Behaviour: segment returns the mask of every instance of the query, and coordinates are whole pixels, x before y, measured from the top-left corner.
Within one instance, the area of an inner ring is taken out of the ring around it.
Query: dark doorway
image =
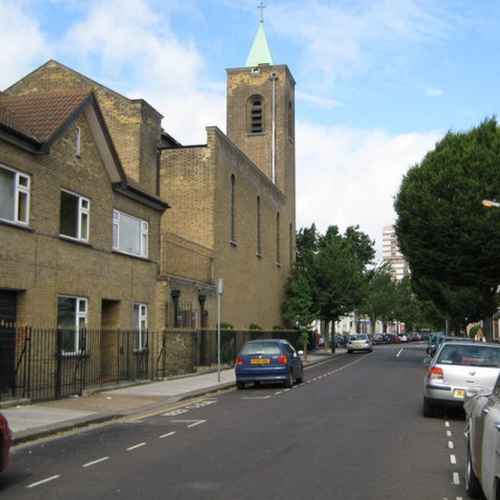
[[[120,334],[118,330],[120,309],[120,301],[103,299],[101,307],[101,343],[100,347],[101,361],[101,382],[105,383],[117,380],[119,377],[120,356],[123,354],[120,351]]]
[[[8,392],[15,393],[15,367],[16,345],[16,331],[15,327],[17,304],[17,292],[10,290],[0,290],[0,394]]]

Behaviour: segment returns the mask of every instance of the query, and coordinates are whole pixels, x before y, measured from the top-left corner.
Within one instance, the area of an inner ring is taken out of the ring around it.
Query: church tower
[[[287,65],[274,65],[266,36],[262,14],[259,26],[252,46],[245,67],[227,69],[227,135],[256,165],[276,186],[286,197],[288,226],[287,230],[290,248],[294,256],[295,228],[295,81]]]

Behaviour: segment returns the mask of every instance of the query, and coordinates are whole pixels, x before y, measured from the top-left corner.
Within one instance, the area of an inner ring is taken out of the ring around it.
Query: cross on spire
[[[260,22],[264,23],[264,10],[266,7],[266,5],[261,1],[259,5],[257,7],[260,11]]]

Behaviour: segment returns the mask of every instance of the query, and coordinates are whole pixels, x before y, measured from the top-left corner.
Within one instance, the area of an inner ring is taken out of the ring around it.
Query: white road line
[[[33,488],[37,486],[41,485],[59,478],[61,476],[59,475],[55,475],[39,481],[31,484],[26,487],[29,488]]]
[[[206,420],[200,420],[191,424],[187,425],[187,428],[192,428],[202,424],[206,422]]]
[[[263,400],[271,398],[271,395],[267,395],[265,396],[245,396],[240,399],[244,400]]]
[[[448,441],[448,448],[450,449],[454,449],[454,443],[452,441]]]
[[[445,427],[449,428],[450,426],[450,422],[449,421],[445,421]]]
[[[143,443],[139,443],[128,448],[126,448],[126,451],[131,451],[144,446],[146,445],[146,442],[141,442]]]
[[[457,457],[453,454],[451,454],[450,457],[450,462],[451,464],[455,464],[457,463],[456,458]]]
[[[452,432],[449,430],[447,430],[446,433],[447,437],[451,437],[452,436]]]
[[[463,497],[456,497],[456,500],[463,500]]]
[[[86,468],[97,464],[105,461],[109,460],[110,456],[106,456],[93,461],[82,465],[83,468]]]
[[[283,391],[279,391],[275,392],[275,395],[279,395],[282,394]]]
[[[459,473],[457,472],[453,472],[453,484],[458,485],[460,484],[460,480]]]
[[[292,389],[288,388],[286,389],[284,389],[283,392],[288,392]]]
[[[397,359],[399,357],[404,349],[402,347],[400,350],[396,355]]]
[[[169,437],[175,434],[176,432],[177,431],[173,431],[169,432],[165,434],[159,436],[159,439],[161,439]]]

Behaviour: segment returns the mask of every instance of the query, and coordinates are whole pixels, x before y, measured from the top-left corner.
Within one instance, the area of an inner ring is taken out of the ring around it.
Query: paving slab
[[[10,426],[13,432],[20,432],[29,429],[34,429],[55,424],[65,423],[71,420],[81,419],[95,415],[97,412],[82,411],[38,405],[33,405],[29,406],[22,406],[1,411],[7,418]]]

